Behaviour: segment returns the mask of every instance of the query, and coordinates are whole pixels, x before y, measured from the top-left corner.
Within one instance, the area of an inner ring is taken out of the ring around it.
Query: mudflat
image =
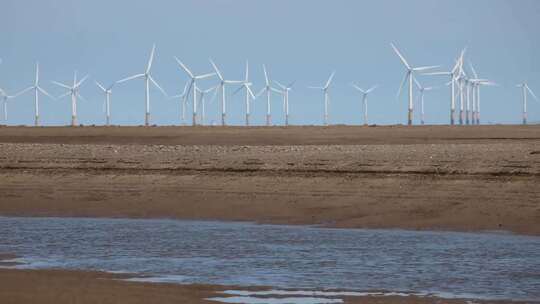
[[[307,127],[76,127],[48,127],[44,128],[0,127],[0,215],[21,216],[63,216],[164,218],[238,220],[282,224],[320,224],[333,227],[435,229],[467,231],[486,230],[507,230],[519,233],[540,235],[540,126],[419,126],[357,127],[347,126]]]

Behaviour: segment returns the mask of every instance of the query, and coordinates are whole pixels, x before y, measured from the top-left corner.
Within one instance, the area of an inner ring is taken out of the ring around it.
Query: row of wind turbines
[[[245,77],[241,80],[231,80],[226,78],[213,60],[209,60],[213,71],[201,74],[194,74],[178,57],[174,58],[180,69],[187,74],[189,80],[185,85],[182,93],[171,97],[180,100],[181,124],[186,124],[186,110],[188,99],[192,98],[192,125],[206,124],[205,117],[205,98],[209,93],[214,92],[212,100],[220,95],[221,125],[225,126],[227,114],[226,89],[230,86],[238,86],[232,95],[245,91],[245,125],[250,126],[251,102],[265,93],[266,99],[266,125],[271,126],[271,98],[273,93],[281,95],[285,117],[285,125],[289,125],[289,92],[293,89],[294,81],[286,85],[269,78],[266,66],[263,63],[263,68],[265,83],[262,89],[255,95],[251,88],[253,84],[249,79],[249,64],[246,60]],[[441,66],[423,66],[415,67],[409,64],[398,48],[391,43],[392,48],[406,69],[397,94],[397,99],[401,96],[405,86],[408,85],[408,125],[413,125],[414,103],[414,86],[419,93],[421,125],[425,123],[424,96],[426,92],[436,89],[438,87],[425,87],[421,85],[416,75],[433,76],[444,76],[450,79],[446,84],[450,89],[450,125],[456,124],[456,99],[459,99],[459,124],[480,124],[480,87],[485,86],[498,86],[488,79],[480,78],[469,60],[469,75],[464,67],[466,49],[462,50],[453,67],[450,71],[431,71]],[[35,81],[33,85],[13,95],[8,94],[0,87],[0,97],[3,103],[4,120],[7,124],[7,102],[28,92],[33,92],[35,113],[34,126],[40,126],[39,103],[40,93],[52,99],[58,99],[70,96],[71,100],[71,126],[77,126],[77,107],[78,99],[84,99],[80,92],[81,87],[90,76],[77,79],[77,72],[74,73],[73,83],[70,85],[56,81],[51,82],[67,91],[55,98],[39,85],[39,63],[36,63]],[[105,125],[111,125],[111,97],[114,86],[137,79],[143,79],[145,86],[145,126],[150,125],[150,89],[151,85],[155,86],[164,96],[168,96],[164,89],[155,81],[151,74],[151,70],[156,48],[154,43],[144,72],[121,79],[106,86],[95,80],[96,85],[104,94]],[[328,125],[329,121],[328,109],[330,100],[329,92],[335,75],[335,70],[329,77],[323,86],[311,86],[307,88],[319,90],[323,93],[324,101],[324,125]],[[368,125],[368,95],[379,86],[373,86],[368,89],[364,89],[351,82],[352,87],[361,93],[361,98],[364,124]],[[522,92],[522,118],[523,124],[527,124],[527,98],[529,94],[537,101],[539,100],[526,82],[518,85]],[[217,85],[204,89],[200,88],[198,81],[215,77],[219,78]]]

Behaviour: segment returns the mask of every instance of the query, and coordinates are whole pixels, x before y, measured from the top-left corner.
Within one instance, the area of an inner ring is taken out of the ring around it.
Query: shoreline
[[[387,304],[400,303],[438,303],[442,301],[453,304],[480,303],[529,303],[527,301],[493,300],[452,297],[441,297],[430,295],[417,295],[406,293],[399,293],[388,291],[350,292],[332,290],[314,291],[278,289],[260,286],[230,286],[199,284],[157,283],[129,281],[134,276],[127,274],[120,274],[105,272],[52,269],[28,270],[0,268],[0,298],[9,303],[42,303],[71,303],[75,301],[80,304],[93,303],[122,303],[126,304],[137,303],[219,303],[221,302],[207,300],[213,298],[227,298],[237,296],[248,296],[258,299],[266,298],[303,297],[306,293],[321,298],[341,299],[346,304],[366,303],[370,304],[379,303]]]

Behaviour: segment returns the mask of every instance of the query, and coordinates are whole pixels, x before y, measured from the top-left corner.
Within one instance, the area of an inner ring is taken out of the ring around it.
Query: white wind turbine
[[[202,90],[197,87],[195,87],[195,89],[199,94],[199,100],[201,104],[201,112],[200,123],[201,125],[205,125],[205,115],[206,117],[205,110],[205,105],[206,103],[205,96],[209,93],[217,89],[218,87],[219,86],[215,86],[205,90]],[[214,98],[216,95],[217,94],[214,94]],[[214,99],[213,97],[212,100]]]
[[[7,105],[10,100],[15,98],[24,93],[25,92],[24,90],[13,95],[8,95],[4,90],[0,88],[0,98],[3,104],[3,118],[5,125],[7,125],[8,119],[8,107]]]
[[[241,87],[240,87],[232,94],[234,95],[236,94],[243,89],[247,90],[246,91],[245,100],[246,111],[245,122],[246,126],[250,126],[250,115],[251,99],[255,99],[255,96],[250,88],[252,84],[249,80],[249,64],[247,60],[246,63],[245,78],[244,80]]]
[[[263,70],[265,78],[265,86],[256,94],[256,98],[257,98],[264,92],[266,92],[267,100],[267,107],[266,122],[266,126],[270,126],[271,124],[271,93],[273,92],[281,94],[281,92],[270,85],[270,80],[268,76],[267,70],[265,65],[263,63]]]
[[[150,123],[150,82],[161,91],[164,96],[167,96],[167,94],[152,77],[150,73],[154,57],[156,45],[155,47],[155,43],[152,48],[149,60],[146,69],[144,73],[134,75],[117,81],[117,84],[136,79],[144,78],[145,82],[145,126],[148,126]]]
[[[474,67],[470,61],[469,63],[470,68],[475,78],[470,80],[472,91],[472,106],[473,110],[472,117],[472,123],[479,125],[480,123],[480,87],[483,85],[492,86],[496,86],[496,84],[486,79],[480,79]]]
[[[218,76],[220,81],[218,87],[219,85],[219,90],[221,93],[221,101],[222,117],[221,122],[222,120],[222,126],[226,126],[226,96],[225,89],[226,85],[231,84],[243,84],[244,82],[245,81],[235,80],[225,80],[222,74],[212,59],[209,59],[209,60]]]
[[[404,57],[393,43],[391,43],[391,46],[404,65],[406,69],[406,73],[401,83],[397,96],[399,97],[406,82],[408,81],[408,88],[409,92],[408,93],[409,97],[408,108],[408,125],[412,125],[413,113],[413,106],[414,108],[413,99],[413,73],[416,72],[424,71],[432,69],[439,67],[440,66],[432,66],[414,67],[410,66]]]
[[[106,88],[101,84],[97,81],[95,81],[95,84],[101,89],[105,96],[104,105],[106,116],[106,126],[109,126],[111,121],[110,116],[110,98],[112,93],[112,89],[116,82],[110,85]]]
[[[183,70],[189,75],[190,81],[187,91],[185,93],[185,98],[187,99],[191,91],[193,98],[193,111],[192,124],[194,127],[197,123],[197,96],[196,91],[197,85],[196,81],[212,77],[217,73],[210,73],[199,75],[195,75],[189,70],[185,64],[176,57],[174,58]]]
[[[368,95],[378,87],[377,85],[370,88],[371,89],[365,90],[363,89],[353,83],[354,84],[351,84],[353,87],[354,88],[362,93],[362,104],[364,115],[364,125],[368,126],[368,102],[367,104],[368,98],[367,100]]]
[[[332,82],[333,78],[335,75],[335,70],[330,76],[327,81],[324,87],[314,87],[312,86],[307,88],[322,90],[324,95],[324,125],[327,126],[328,124],[328,113],[329,95],[328,90]]]
[[[89,77],[87,75],[78,81],[77,78],[77,73],[75,70],[74,74],[73,83],[72,87],[67,85],[56,81],[52,81],[52,83],[69,90],[65,93],[57,98],[60,99],[66,96],[70,95],[71,99],[71,109],[72,107],[71,123],[72,127],[77,125],[77,98],[85,99],[80,95],[80,87],[85,81]]]
[[[426,91],[431,91],[437,88],[435,87],[424,87],[420,84],[416,78],[414,78],[415,83],[420,93],[419,100],[420,98],[421,108],[421,124],[424,125],[425,123],[425,115],[424,96]]]
[[[8,100],[9,100],[15,97],[16,96],[10,95],[9,95],[2,89],[0,89],[0,99],[2,100],[3,106],[3,116],[4,124],[7,125],[8,118],[7,107]]]
[[[537,97],[534,93],[529,87],[527,83],[526,82],[518,85],[516,86],[522,89],[522,96],[523,100],[522,109],[522,122],[525,126],[527,123],[527,97],[529,92],[533,98],[537,101],[539,101]]]
[[[183,92],[180,94],[169,97],[172,99],[176,99],[178,98],[180,99],[180,103],[181,121],[180,120],[181,125],[185,125],[186,123],[185,118],[187,99],[187,95],[188,91],[187,91],[189,84],[190,83],[186,83],[184,87]]]
[[[289,93],[294,85],[296,81],[294,81],[285,86],[277,81],[274,82],[282,89],[283,100],[283,104],[285,116],[285,126],[289,126]]]
[[[474,79],[472,80],[476,87],[476,97],[475,95],[476,103],[476,114],[477,112],[476,119],[476,124],[479,125],[480,123],[480,87],[483,86],[498,86],[497,84],[488,80],[482,79]]]
[[[34,98],[35,104],[35,116],[34,125],[37,126],[39,125],[39,93],[41,93],[45,95],[54,100],[55,98],[52,96],[42,88],[39,85],[39,63],[36,63],[36,68],[35,81],[33,86],[29,87],[21,92],[20,94],[23,94],[29,91],[33,90],[34,92],[35,100]]]
[[[460,106],[459,121],[460,125],[463,125],[465,120],[465,100],[466,96],[465,93],[467,89],[469,81],[469,78],[465,72],[463,68],[463,57],[461,57],[460,60],[459,71],[459,75],[457,79],[459,94],[460,102]]]
[[[450,111],[450,124],[453,125],[455,124],[455,112],[456,104],[455,100],[456,86],[456,81],[459,76],[459,71],[460,61],[462,60],[465,50],[464,48],[461,56],[457,59],[455,64],[451,71],[445,72],[441,72],[423,73],[422,75],[445,76],[450,76],[450,80],[448,84],[451,88]]]

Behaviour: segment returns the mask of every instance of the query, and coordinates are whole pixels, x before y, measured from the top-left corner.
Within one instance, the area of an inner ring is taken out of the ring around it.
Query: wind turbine
[[[285,126],[289,126],[289,92],[291,91],[295,81],[294,81],[290,83],[286,86],[282,84],[277,81],[274,82],[282,89],[282,90],[284,106],[285,118]]]
[[[364,125],[368,126],[368,107],[367,100],[368,94],[369,94],[377,88],[379,86],[374,86],[367,90],[365,90],[361,88],[353,83],[352,86],[354,88],[362,93],[362,103],[364,114]]]
[[[233,95],[237,94],[240,90],[244,89],[246,90],[245,101],[246,111],[245,122],[246,126],[250,126],[250,107],[251,99],[255,99],[255,96],[250,88],[252,84],[249,80],[249,64],[247,60],[246,63],[245,77],[244,81],[241,87],[238,88],[233,94]]]
[[[106,120],[106,126],[110,126],[110,98],[112,93],[112,89],[116,82],[111,84],[106,88],[101,84],[97,81],[95,81],[95,84],[102,90],[105,95],[104,106],[105,106]]]
[[[152,77],[150,73],[154,57],[156,45],[155,47],[155,43],[152,48],[149,60],[146,69],[144,73],[138,74],[120,80],[116,83],[121,83],[140,78],[144,78],[145,82],[145,99],[146,103],[145,112],[145,126],[148,126],[150,123],[150,82],[160,90],[165,97],[167,94]]]
[[[446,84],[450,86],[451,90],[450,109],[450,124],[453,125],[455,124],[455,112],[456,104],[455,100],[456,90],[456,81],[459,76],[459,71],[460,61],[461,61],[465,51],[464,49],[461,56],[457,58],[455,64],[451,71],[445,72],[440,72],[424,73],[421,75],[444,76],[450,76],[450,81]]]
[[[420,84],[416,78],[414,78],[415,83],[420,93],[419,100],[420,98],[421,106],[421,124],[424,125],[425,123],[425,117],[424,96],[426,91],[431,91],[435,89],[435,87],[424,87]]]
[[[320,87],[307,87],[309,88],[322,90],[324,95],[324,125],[327,126],[328,124],[328,109],[329,97],[328,90],[335,75],[335,71],[333,72],[332,72],[325,85],[326,86]]]
[[[204,90],[202,90],[197,87],[195,87],[195,90],[199,93],[200,97],[199,99],[201,103],[201,117],[200,121],[201,125],[205,125],[205,98],[206,94],[207,94],[218,88],[218,86],[217,86]],[[216,95],[217,94],[214,94],[214,98]],[[214,99],[213,97],[212,100]]]
[[[189,84],[190,83],[186,83],[184,87],[184,89],[182,93],[174,96],[169,97],[172,99],[180,98],[180,103],[181,121],[181,125],[185,125],[185,115],[186,111],[187,95],[188,91],[187,91]]]
[[[13,98],[16,96],[9,95],[2,89],[0,89],[0,97],[2,101],[3,105],[3,112],[4,122],[6,126],[7,124],[8,117],[7,110],[7,104],[8,100]],[[0,61],[1,63],[1,59]]]
[[[523,105],[522,123],[525,125],[527,124],[527,96],[529,92],[533,98],[538,101],[538,99],[536,95],[534,93],[529,87],[527,83],[523,83],[516,86],[522,89]]]
[[[21,92],[19,95],[25,93],[29,91],[34,90],[35,102],[35,118],[34,125],[37,126],[39,125],[39,93],[41,93],[54,100],[55,98],[52,96],[42,88],[39,85],[39,64],[37,61],[36,66],[36,68],[35,81],[33,86],[29,87]]]
[[[212,59],[209,59],[209,60],[213,67],[220,80],[219,85],[219,89],[221,93],[221,99],[222,117],[221,122],[222,120],[222,126],[226,126],[226,99],[225,86],[228,84],[243,84],[243,81],[232,80],[228,80],[224,79],[224,78],[220,71]]]
[[[73,83],[72,87],[67,85],[56,81],[52,81],[52,83],[69,90],[65,93],[57,98],[60,99],[66,96],[70,95],[71,97],[72,112],[71,121],[71,125],[76,127],[77,123],[77,98],[85,99],[80,95],[80,87],[85,81],[89,77],[87,75],[78,81],[77,78],[77,73],[75,70],[74,74]]]
[[[489,85],[494,86],[496,84],[486,79],[480,79],[474,67],[469,60],[469,66],[475,78],[470,80],[472,91],[472,106],[473,110],[472,117],[472,124],[479,124],[480,100],[480,86],[485,85]]]
[[[399,97],[406,82],[408,81],[409,90],[408,95],[409,95],[408,112],[408,125],[412,125],[413,113],[413,73],[416,72],[424,71],[432,69],[439,67],[440,66],[432,66],[414,67],[410,66],[404,57],[393,43],[391,43],[391,46],[404,65],[406,69],[406,73],[401,83],[397,96]]]
[[[488,80],[482,79],[478,79],[480,80],[473,80],[476,85],[477,85],[476,93],[476,97],[477,109],[476,107],[477,115],[477,119],[476,124],[480,125],[480,87],[483,86],[498,86],[497,84]]]
[[[190,78],[190,82],[185,96],[186,100],[189,96],[191,91],[193,98],[193,111],[192,124],[194,127],[197,123],[197,103],[196,84],[197,80],[205,79],[216,75],[216,73],[210,73],[199,75],[195,75],[189,70],[185,64],[176,57],[173,58],[177,61],[182,70],[183,70],[187,73]]]
[[[460,125],[463,125],[465,120],[465,113],[464,109],[465,101],[466,96],[465,93],[468,87],[469,79],[463,68],[463,56],[464,52],[462,52],[462,56],[460,57],[459,74],[458,79],[457,77],[459,93],[460,101],[460,106],[459,121]]]
[[[25,92],[24,90],[15,94],[16,95],[8,95],[4,90],[0,88],[0,99],[2,100],[3,106],[3,113],[4,121],[5,125],[7,125],[8,119],[8,112],[7,107],[8,101],[17,97]],[[1,59],[0,61],[1,63]]]
[[[270,82],[266,68],[266,67],[263,63],[263,68],[265,79],[265,86],[256,94],[256,98],[257,98],[264,92],[266,92],[267,100],[267,107],[266,122],[266,126],[270,126],[271,122],[271,92],[281,93],[280,91],[272,87],[271,88]]]

